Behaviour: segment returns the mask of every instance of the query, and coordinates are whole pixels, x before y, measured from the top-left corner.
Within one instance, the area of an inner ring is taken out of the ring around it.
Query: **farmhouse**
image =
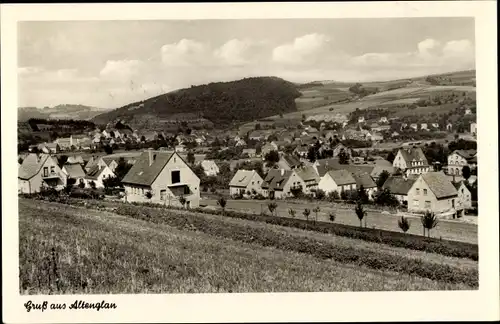
[[[458,193],[457,205],[456,209],[459,210],[468,210],[472,208],[472,201],[471,194],[470,190],[466,186],[464,181],[459,181],[461,182],[454,182],[453,184],[455,187]]]
[[[400,204],[404,205],[408,205],[408,193],[415,182],[417,178],[411,177],[409,178],[404,176],[402,177],[390,176],[385,182],[382,187],[383,190],[387,190],[391,193],[396,197]]]
[[[51,187],[60,190],[66,185],[67,177],[62,171],[59,166],[56,158],[48,154],[41,154],[31,153],[26,156],[18,170],[18,191],[21,193],[25,193],[29,194],[39,192],[42,187]]]
[[[292,196],[292,190],[295,188],[301,188],[302,191],[304,191],[306,186],[304,182],[297,174],[294,170],[275,169],[271,169],[266,176],[262,185],[262,191],[264,196],[272,199],[273,198],[279,199]]]
[[[141,154],[132,167],[122,180],[125,189],[126,197],[126,201],[133,202],[149,202],[182,207],[183,196],[186,207],[199,207],[200,195],[199,187],[200,180],[186,162],[175,152],[171,153],[149,150]]]
[[[317,187],[322,190],[327,194],[336,191],[339,195],[343,191],[352,190],[356,190],[356,181],[350,172],[346,170],[332,170],[334,171],[329,171],[324,174],[321,178]]]
[[[477,150],[456,150],[448,156],[448,173],[452,175],[462,175],[462,168],[467,165],[469,168],[474,169],[477,167]]]
[[[421,148],[400,148],[393,162],[393,167],[400,169],[408,175],[411,174],[421,174],[430,171],[430,167],[428,163],[427,159]]]
[[[435,213],[456,212],[457,208],[458,193],[455,187],[443,172],[427,172],[419,176],[411,188],[408,193],[408,210],[414,212],[421,212],[430,211]]]
[[[258,173],[254,170],[238,170],[232,179],[229,184],[230,194],[231,196],[238,195],[244,195],[246,196],[253,193],[260,193],[263,180]]]

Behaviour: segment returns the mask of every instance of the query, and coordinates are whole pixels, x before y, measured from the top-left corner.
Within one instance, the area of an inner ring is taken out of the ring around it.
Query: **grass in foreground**
[[[156,224],[108,213],[37,201],[20,200],[20,291],[24,294],[72,293],[173,293],[303,291],[358,291],[471,289],[464,284],[449,284],[392,272],[378,271],[319,259],[306,254],[281,250],[252,243],[243,243],[215,237],[199,232],[178,230],[162,224]],[[55,262],[48,262],[52,257],[50,251],[55,248]],[[55,276],[53,269],[54,263],[57,267]],[[49,283],[49,273],[53,279]]]

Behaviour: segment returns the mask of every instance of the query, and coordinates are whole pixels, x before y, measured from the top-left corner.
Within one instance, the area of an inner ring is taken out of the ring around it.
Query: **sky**
[[[379,81],[471,69],[475,68],[474,18],[447,18],[380,18],[334,19],[214,20],[122,21],[66,21],[20,22],[18,26],[18,64],[19,106],[54,106],[60,104],[81,104],[104,108],[115,108],[177,89],[211,82],[228,81],[254,76],[277,76],[293,82],[308,82],[317,80],[356,81]]]

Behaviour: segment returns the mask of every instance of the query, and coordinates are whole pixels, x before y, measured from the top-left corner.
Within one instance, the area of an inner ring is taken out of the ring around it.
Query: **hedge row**
[[[455,284],[465,284],[471,287],[478,287],[478,270],[462,269],[440,264],[430,263],[420,260],[359,249],[351,247],[344,247],[319,241],[305,237],[299,237],[273,231],[263,228],[254,228],[237,224],[232,224],[216,219],[209,220],[198,214],[192,213],[178,213],[172,210],[128,205],[123,204],[117,207],[115,212],[122,215],[152,222],[165,224],[183,230],[198,230],[213,236],[227,238],[248,243],[257,243],[264,246],[269,246],[285,250],[309,254],[322,259],[331,259],[341,263],[347,263],[370,268],[413,275],[433,280]]]
[[[303,219],[277,217],[263,214],[259,215],[232,211],[226,211],[197,208],[191,210],[199,213],[223,215],[224,216],[260,222],[318,232],[384,244],[392,246],[438,254],[454,257],[471,259],[477,262],[478,258],[478,245],[465,242],[444,240],[399,232],[368,228],[363,228],[355,226],[333,223],[308,221]],[[174,210],[182,208],[168,207],[152,203],[134,203],[132,205]],[[69,201],[58,201],[62,203],[75,204],[76,199]]]
[[[231,211],[214,210],[199,208],[190,210],[201,213],[223,215],[229,217],[237,218],[277,225],[330,234],[372,242],[380,243],[396,247],[400,247],[408,249],[422,251],[460,258],[467,258],[478,261],[478,245],[465,242],[444,240],[399,232],[384,230],[380,229],[366,228],[336,223],[320,222],[308,221],[303,219],[283,217],[279,217],[262,214],[254,214]],[[135,203],[136,206],[145,206],[155,208],[167,208],[175,210],[181,208],[167,207],[151,203]]]

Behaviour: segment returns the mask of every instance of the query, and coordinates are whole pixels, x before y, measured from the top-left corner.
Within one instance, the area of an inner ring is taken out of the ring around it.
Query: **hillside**
[[[218,127],[225,126],[238,122],[242,122],[284,113],[292,112],[297,110],[295,100],[300,94],[293,83],[274,77],[256,77],[243,79],[237,81],[212,83],[178,90],[139,102],[132,103],[112,111],[93,117],[94,122],[104,124],[119,119],[135,128],[143,127],[152,128],[160,127],[164,124],[174,124],[180,121],[191,123],[212,123]]]
[[[108,109],[106,109],[93,107],[81,105],[69,104],[64,104],[51,107],[40,108],[34,107],[18,107],[18,121],[26,121],[32,118],[43,119],[65,119],[84,120],[88,120],[102,113]]]
[[[346,83],[335,81],[316,81],[299,85],[298,89],[301,93],[300,97],[296,99],[297,111],[288,113],[281,116],[277,114],[266,119],[271,121],[282,120],[302,120],[303,116],[307,119],[326,120],[339,114],[347,115],[357,109],[363,110],[374,108],[391,109],[389,116],[396,117],[400,115],[425,116],[435,113],[447,113],[463,105],[463,99],[470,106],[475,103],[475,70],[471,70],[423,76],[411,78],[386,81],[351,83]],[[415,109],[408,109],[413,103],[417,103],[423,101],[430,103]],[[431,103],[437,99],[450,104],[446,105]],[[248,127],[250,123],[241,127]],[[398,110],[397,114],[393,113]]]

